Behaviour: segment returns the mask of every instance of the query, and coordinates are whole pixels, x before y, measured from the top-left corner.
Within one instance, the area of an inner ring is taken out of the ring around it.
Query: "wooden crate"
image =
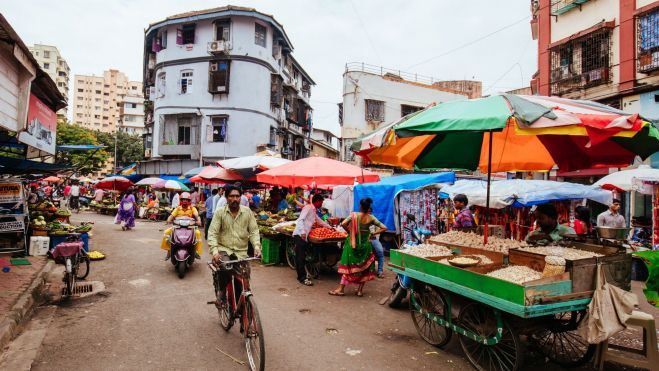
[[[595,286],[596,265],[598,261],[602,264],[607,280],[609,283],[628,291],[631,289],[631,255],[624,252],[617,248],[613,247],[581,243],[575,243],[570,247],[586,251],[596,252],[604,255],[603,257],[572,260],[566,260],[566,270],[570,275],[572,282],[574,292],[582,292],[594,290]],[[509,264],[525,265],[539,271],[543,271],[545,264],[545,255],[514,249],[509,250]]]

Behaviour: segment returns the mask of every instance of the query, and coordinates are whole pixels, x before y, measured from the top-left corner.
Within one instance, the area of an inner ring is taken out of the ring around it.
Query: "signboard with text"
[[[55,154],[56,141],[57,118],[56,113],[35,96],[30,93],[29,105],[27,119],[27,129],[19,134],[19,141],[33,147],[50,154]]]

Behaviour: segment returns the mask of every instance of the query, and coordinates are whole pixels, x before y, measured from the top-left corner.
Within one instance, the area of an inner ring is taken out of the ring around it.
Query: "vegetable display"
[[[500,279],[518,284],[522,284],[526,282],[536,280],[542,278],[542,273],[525,266],[516,266],[510,266],[503,268],[487,273],[487,277],[488,276]]]
[[[347,237],[347,235],[343,233],[337,231],[333,229],[321,227],[322,228],[315,228],[311,230],[308,237],[321,240],[328,239],[341,239]]]
[[[451,245],[459,245],[508,254],[508,250],[514,248],[520,248],[529,246],[526,242],[499,238],[494,236],[488,237],[488,242],[485,246],[483,243],[483,236],[473,233],[454,231],[449,232],[437,235],[430,238],[431,241],[443,243]]]

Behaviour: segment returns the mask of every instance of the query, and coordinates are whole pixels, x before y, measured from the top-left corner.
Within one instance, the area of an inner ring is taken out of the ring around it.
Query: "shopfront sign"
[[[56,142],[57,117],[55,112],[46,105],[34,95],[30,93],[29,105],[27,119],[27,129],[19,134],[19,141],[33,147],[50,154],[55,154]]]

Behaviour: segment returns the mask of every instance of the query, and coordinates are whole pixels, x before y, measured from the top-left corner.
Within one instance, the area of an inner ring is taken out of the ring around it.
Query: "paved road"
[[[108,295],[98,295],[40,309],[26,329],[0,361],[0,369],[67,370],[247,370],[219,351],[225,352],[240,360],[246,360],[245,350],[236,325],[228,334],[220,328],[216,309],[205,302],[214,298],[209,270],[200,263],[182,280],[177,277],[171,264],[162,260],[164,255],[158,244],[165,224],[138,220],[136,230],[122,232],[110,216],[83,213],[73,217],[78,220],[96,220],[91,246],[108,254],[106,261],[93,262],[89,280],[104,281]],[[391,309],[377,303],[386,295],[393,276],[367,284],[363,299],[352,295],[354,288],[344,297],[332,297],[326,293],[337,284],[337,274],[321,276],[314,287],[301,286],[294,278],[294,272],[287,267],[265,267],[254,263],[252,271],[252,284],[265,332],[267,370],[472,370],[463,354],[455,335],[445,349],[437,349],[423,342],[416,333],[408,311]],[[533,353],[525,352],[525,369],[544,370],[560,369]],[[205,252],[202,261],[209,260]]]
[[[196,265],[182,281],[175,275],[171,263],[162,261],[163,251],[157,248],[164,224],[138,221],[136,230],[124,232],[112,223],[112,217],[83,213],[75,218],[80,220],[91,219],[96,221],[91,246],[108,254],[107,260],[93,263],[89,280],[100,280],[106,284],[109,295],[75,300],[69,305],[59,306],[54,313],[50,307],[44,315],[53,315],[33,365],[32,370],[66,370],[205,369],[242,370],[247,369],[221,353],[217,348],[242,360],[247,360],[242,340],[236,326],[227,334],[220,328],[216,309],[205,302],[213,299],[212,284],[208,270],[203,264]],[[295,280],[294,272],[287,267],[265,267],[255,264],[253,268],[253,287],[265,332],[267,370],[381,370],[466,369],[470,367],[455,342],[445,352],[428,345],[417,336],[408,312],[393,310],[377,303],[385,294],[392,275],[367,286],[363,299],[355,296],[333,297],[326,294],[337,282],[338,275],[325,275],[312,287],[301,286]],[[209,260],[205,254],[201,261]]]

